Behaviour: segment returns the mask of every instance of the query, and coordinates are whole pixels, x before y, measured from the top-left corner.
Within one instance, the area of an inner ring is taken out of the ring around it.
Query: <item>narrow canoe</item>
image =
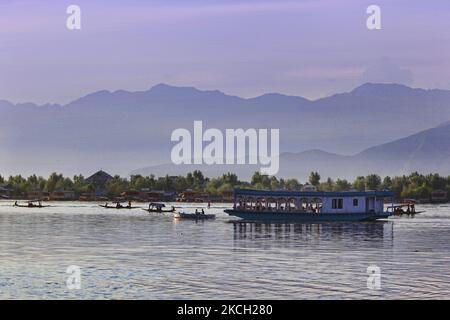
[[[163,210],[147,209],[142,208],[142,210],[146,211],[150,213],[171,213],[175,212],[175,209]]]
[[[47,205],[40,205],[42,206],[36,205],[31,206],[25,205],[13,205],[14,207],[27,208],[42,208],[51,207]]]
[[[99,205],[99,206],[104,208],[107,209],[118,209],[116,210],[125,209],[136,209],[141,207],[132,207],[124,206],[120,207],[112,206]]]
[[[201,220],[214,219],[216,215],[212,214],[208,214],[194,213],[185,213],[181,212],[183,213],[176,213],[174,214],[174,218],[178,219],[182,219]]]

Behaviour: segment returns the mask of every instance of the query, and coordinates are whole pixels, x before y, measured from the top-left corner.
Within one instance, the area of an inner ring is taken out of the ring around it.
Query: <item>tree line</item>
[[[406,175],[393,177],[387,176],[383,178],[376,174],[356,177],[352,182],[345,179],[338,179],[334,180],[330,178],[323,180],[318,172],[311,172],[308,180],[302,183],[296,179],[286,179],[263,175],[258,172],[254,173],[250,181],[241,181],[236,174],[228,173],[216,178],[205,177],[201,171],[193,171],[184,176],[156,178],[153,174],[149,176],[135,175],[125,178],[117,175],[104,186],[109,196],[117,196],[125,191],[146,189],[179,192],[189,189],[214,195],[220,195],[235,188],[250,188],[264,190],[286,190],[299,191],[307,184],[315,186],[320,191],[343,191],[356,190],[360,191],[371,190],[390,190],[394,192],[397,198],[429,199],[433,190],[443,190],[450,194],[450,176],[445,177],[438,174],[420,174],[416,172]],[[20,196],[31,191],[40,191],[51,192],[65,190],[73,190],[77,196],[83,193],[93,193],[97,187],[88,183],[82,175],[76,175],[71,178],[53,172],[48,178],[34,175],[25,178],[20,175],[11,176],[7,178],[0,175],[0,185],[10,188],[13,196]]]

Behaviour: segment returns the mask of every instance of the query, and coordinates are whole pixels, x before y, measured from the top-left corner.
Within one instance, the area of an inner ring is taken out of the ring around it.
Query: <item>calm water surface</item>
[[[422,205],[416,209],[427,211],[414,218],[400,217],[390,218],[386,222],[366,223],[278,224],[231,223],[232,219],[223,213],[224,205],[216,204],[209,212],[217,213],[217,219],[213,221],[175,221],[170,214],[149,214],[142,210],[106,210],[93,203],[51,203],[51,208],[33,209],[13,208],[10,201],[0,201],[0,298],[7,299],[41,298],[64,299],[305,299],[333,299],[370,298],[375,299],[450,298],[450,205]],[[69,290],[66,286],[66,270],[71,264],[81,267],[81,290]],[[371,264],[381,268],[381,290],[367,289],[367,268]]]

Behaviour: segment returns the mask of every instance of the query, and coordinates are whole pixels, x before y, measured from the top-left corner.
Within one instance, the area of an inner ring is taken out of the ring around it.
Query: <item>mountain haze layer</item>
[[[434,127],[450,118],[450,91],[417,89],[395,84],[365,84],[351,91],[312,101],[305,98],[272,93],[248,99],[228,95],[218,91],[203,91],[190,87],[177,87],[161,84],[145,91],[131,92],[122,90],[116,91],[99,91],[85,96],[66,105],[49,104],[38,106],[31,103],[15,104],[0,100],[0,162],[1,174],[19,173],[26,174],[36,173],[44,175],[56,170],[68,174],[82,173],[87,174],[100,168],[113,173],[126,174],[135,169],[170,162],[170,151],[174,144],[170,140],[172,130],[185,127],[192,132],[193,120],[202,120],[205,128],[280,128],[280,150],[287,155],[297,154],[305,150],[325,150],[331,153],[353,155],[371,146],[380,145]],[[419,168],[425,163],[409,160],[408,167],[431,171],[427,167]],[[370,157],[363,154],[357,158],[365,165]],[[285,169],[282,163],[280,173]]]
[[[303,181],[307,179],[311,171],[317,171],[324,177],[352,179],[360,175],[375,173],[393,176],[407,174],[416,171],[424,173],[439,173],[446,176],[450,174],[450,121],[437,127],[394,141],[367,149],[352,156],[345,156],[318,150],[310,150],[297,153],[291,153],[287,152],[280,155],[280,170],[277,176],[287,178],[297,178]],[[184,165],[178,166],[171,164],[153,166],[133,171],[132,174],[137,174],[162,176],[166,174],[173,175],[185,174],[193,170],[200,170],[210,176],[218,176],[227,172],[237,172],[241,178],[249,179],[260,167],[256,165],[223,166],[213,165],[198,165],[194,166]]]

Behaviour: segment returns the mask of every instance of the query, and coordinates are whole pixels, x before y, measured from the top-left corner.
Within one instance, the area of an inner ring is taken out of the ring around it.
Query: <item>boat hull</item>
[[[224,211],[229,215],[238,217],[246,221],[265,221],[288,222],[319,222],[342,221],[372,221],[387,218],[393,214],[386,212],[377,214],[373,213],[318,213],[310,213],[288,212],[252,212],[228,209]]]
[[[15,205],[12,207],[27,208],[45,208],[50,206],[36,206],[20,205]]]
[[[201,214],[183,213],[175,213],[173,218],[180,219],[201,220],[215,219],[215,215],[211,214]]]
[[[173,213],[176,211],[174,210],[159,210],[145,209],[141,209],[148,212],[149,213]]]
[[[114,209],[118,210],[125,209],[137,209],[141,207],[130,207],[126,206],[120,207],[110,206],[100,205],[100,207],[107,209]]]

